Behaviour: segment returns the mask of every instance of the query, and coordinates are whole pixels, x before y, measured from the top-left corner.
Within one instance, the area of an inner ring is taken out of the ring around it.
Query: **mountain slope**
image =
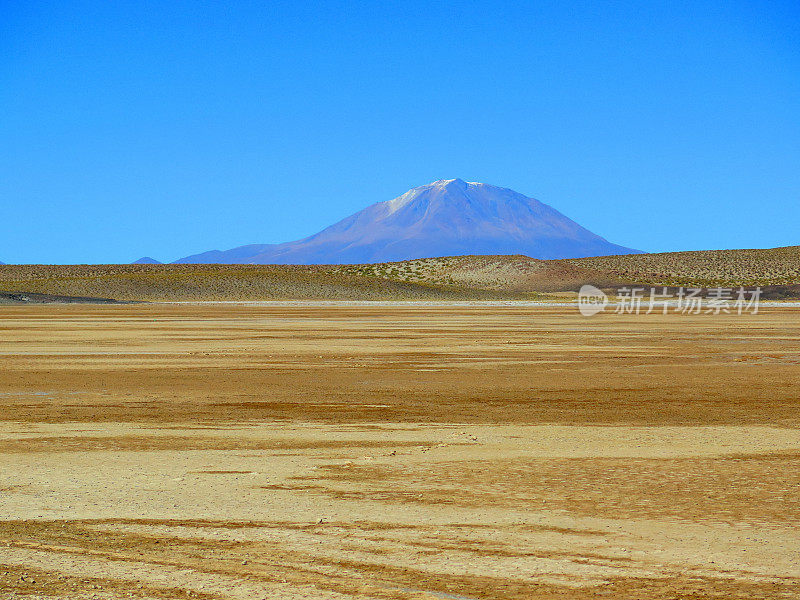
[[[589,231],[547,205],[506,188],[453,179],[437,181],[411,190],[392,200],[372,205],[309,237],[289,243],[244,246],[225,251],[216,250],[179,259],[176,263],[335,264],[347,264],[397,261],[417,258],[465,255],[506,255],[519,254],[542,259],[567,258],[635,253],[639,251],[616,245]]]

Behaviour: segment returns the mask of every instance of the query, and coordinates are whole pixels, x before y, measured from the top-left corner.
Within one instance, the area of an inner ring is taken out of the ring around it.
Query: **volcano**
[[[182,258],[176,263],[331,264],[374,263],[443,256],[519,254],[541,259],[551,259],[641,253],[635,250],[614,244],[586,229],[546,204],[509,189],[481,183],[449,178],[414,188],[395,199],[374,204],[304,239],[278,244],[252,244],[224,251],[215,250]]]

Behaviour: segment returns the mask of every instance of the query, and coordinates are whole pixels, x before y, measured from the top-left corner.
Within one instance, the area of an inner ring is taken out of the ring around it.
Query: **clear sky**
[[[372,203],[393,198],[412,187],[438,179],[458,177],[512,188],[549,204],[612,242],[649,251],[800,245],[800,2],[772,1],[431,2],[163,1],[33,2],[0,0],[0,262],[129,262],[145,254],[166,261],[205,250],[293,240],[312,233]]]

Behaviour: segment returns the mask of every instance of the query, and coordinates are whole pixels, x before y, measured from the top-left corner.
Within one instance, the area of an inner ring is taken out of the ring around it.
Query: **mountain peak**
[[[130,264],[163,264],[163,263],[153,258],[148,256],[145,256],[137,260]]]
[[[444,179],[435,181],[425,187],[450,188],[462,189],[466,189],[469,185],[468,183],[458,178],[453,179]]]

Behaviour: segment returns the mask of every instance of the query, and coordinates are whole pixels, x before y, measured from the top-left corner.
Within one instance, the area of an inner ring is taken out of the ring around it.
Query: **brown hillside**
[[[465,256],[422,259],[399,262],[358,265],[206,265],[202,264],[130,265],[0,265],[0,291],[151,301],[229,301],[299,299],[324,300],[385,300],[530,299],[542,293],[575,291],[586,282],[605,289],[624,284],[684,286],[768,286],[773,297],[797,297],[800,292],[800,246],[758,250],[723,250],[598,257],[578,259],[544,261],[522,256]]]
[[[768,249],[756,249],[699,251],[596,257],[561,261],[568,264],[599,271],[623,280],[660,285],[732,286],[737,285],[800,285],[800,245]]]

